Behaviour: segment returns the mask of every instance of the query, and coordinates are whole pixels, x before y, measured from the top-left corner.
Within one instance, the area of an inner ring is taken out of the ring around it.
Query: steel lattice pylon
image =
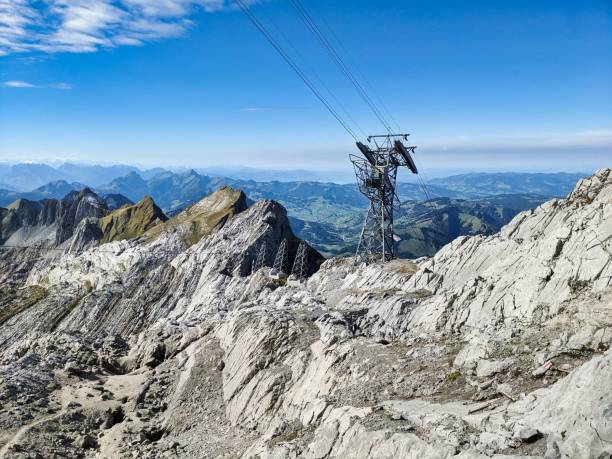
[[[367,262],[378,260],[384,262],[395,258],[394,211],[395,205],[400,203],[395,190],[398,167],[407,167],[415,174],[419,173],[411,156],[417,147],[406,146],[403,141],[407,140],[408,134],[391,135],[371,136],[367,140],[371,147],[357,141],[357,145],[364,157],[349,155],[355,170],[360,192],[366,196],[370,202],[367,215],[361,231],[355,259]]]
[[[257,254],[253,262],[252,271],[253,273],[259,270],[263,267],[267,265],[269,257],[269,253],[266,240],[264,240],[261,245]]]
[[[272,272],[278,275],[283,275],[287,276],[289,269],[288,248],[287,239],[283,239],[281,243],[277,252],[273,266]]]
[[[298,248],[294,262],[292,270],[292,275],[299,279],[303,279],[307,277],[308,273],[308,245],[303,241],[301,241]]]

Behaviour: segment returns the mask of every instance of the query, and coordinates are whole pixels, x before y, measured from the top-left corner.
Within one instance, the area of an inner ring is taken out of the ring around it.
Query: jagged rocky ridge
[[[307,458],[350,457],[475,458],[494,457],[603,458],[612,455],[612,239],[612,171],[606,169],[579,183],[568,199],[552,201],[518,216],[497,235],[458,238],[431,258],[357,267],[350,260],[330,259],[303,285],[286,285],[267,276],[267,269],[251,273],[253,256],[264,239],[275,248],[284,237],[292,238],[283,208],[271,201],[261,201],[245,210],[239,206],[193,244],[191,224],[157,226],[155,237],[116,241],[97,248],[63,254],[12,270],[0,301],[0,427],[0,454],[16,457],[32,455],[74,457],[216,457]],[[12,259],[28,258],[28,253],[15,252]],[[311,251],[314,272],[318,261]]]
[[[164,222],[168,219],[150,197],[146,197],[136,204],[119,195],[99,196],[88,188],[82,190],[69,192],[63,199],[45,199],[38,201],[19,199],[6,208],[0,208],[0,246],[42,249],[66,249],[73,253],[77,252],[87,247],[117,240],[139,237],[152,228]]]
[[[96,218],[102,217],[109,212],[105,202],[89,189],[86,188],[80,191],[72,191],[61,200],[53,199],[47,199],[40,201],[31,201],[24,199],[17,200],[6,209],[0,209],[0,244],[20,246],[38,245],[47,246],[57,246],[63,243],[72,236],[75,228],[81,220],[91,217]]]

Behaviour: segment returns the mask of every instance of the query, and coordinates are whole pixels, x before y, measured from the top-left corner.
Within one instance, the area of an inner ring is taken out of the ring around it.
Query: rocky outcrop
[[[67,253],[77,254],[82,252],[87,249],[97,246],[102,239],[106,236],[100,226],[100,219],[96,218],[85,218],[79,222],[79,223],[72,238],[68,242]]]
[[[86,188],[81,191],[72,191],[61,200],[47,199],[39,201],[17,200],[6,209],[0,208],[0,243],[10,247],[21,247],[66,248],[69,253],[76,253],[105,242],[139,237],[155,226],[169,220],[149,197],[134,205],[126,198],[120,195],[110,195],[102,198]],[[121,208],[115,209],[121,203]]]
[[[124,206],[116,210],[99,220],[99,226],[103,235],[100,242],[104,243],[126,239],[136,238],[142,235],[152,228],[168,220],[160,208],[156,206],[151,197],[146,197],[136,204]]]
[[[72,191],[61,200],[49,199],[38,201],[31,201],[20,199],[16,201],[0,214],[2,218],[0,225],[0,244],[23,247],[41,244],[45,246],[59,246],[71,237],[79,223],[86,218],[99,218],[109,213],[105,202],[89,189],[86,188],[80,191]]]
[[[56,226],[48,234],[44,234],[41,230],[48,226],[55,225],[57,218],[57,201],[48,201],[36,202],[23,199],[19,199],[2,211],[2,222],[1,227],[2,243],[5,244],[10,241],[10,243],[15,244],[21,239],[36,238],[36,233],[42,233],[38,239],[54,239]],[[12,241],[10,238],[16,234]]]
[[[58,227],[55,244],[58,245],[70,238],[73,234],[75,229],[81,220],[92,217],[97,218],[103,217],[108,211],[105,202],[89,189],[85,188],[84,190],[77,192],[72,192],[67,195],[60,202],[59,208]]]
[[[273,254],[285,239],[293,262],[296,243],[283,208],[273,201],[261,201],[242,209],[242,194],[225,189],[178,220],[159,224],[142,236],[26,264],[20,274],[2,282],[8,287],[0,303],[5,318],[0,329],[0,427],[0,454],[38,454],[53,456],[130,457],[361,458],[476,458],[495,457],[600,458],[612,455],[611,389],[612,297],[612,171],[606,169],[579,183],[567,199],[552,201],[518,216],[497,235],[458,238],[431,258],[369,266],[355,265],[352,259],[326,261],[307,281],[289,283],[270,275],[268,267],[253,271],[253,261],[265,242]],[[91,220],[82,224],[83,242]],[[312,271],[321,260],[311,255]]]

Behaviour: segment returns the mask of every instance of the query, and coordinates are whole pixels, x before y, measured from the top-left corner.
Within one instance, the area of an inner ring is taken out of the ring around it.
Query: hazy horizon
[[[47,172],[34,170],[27,172],[23,170],[18,171],[17,178],[34,172],[42,184],[29,188],[23,185],[17,188],[21,191],[29,191],[41,185],[61,180],[68,182],[78,182],[87,186],[96,186],[96,184],[79,178],[84,172],[87,177],[93,172],[89,168],[102,167],[108,170],[103,174],[110,177],[105,183],[120,177],[126,176],[130,171],[134,171],[146,180],[164,172],[180,174],[195,170],[199,175],[214,177],[223,177],[240,180],[253,180],[260,183],[276,181],[283,182],[317,182],[343,184],[354,183],[355,177],[352,168],[336,169],[270,169],[242,166],[199,166],[187,167],[179,165],[173,166],[154,166],[125,163],[111,163],[60,161],[45,161],[13,162],[0,160],[0,189],[15,189],[15,185],[10,187],[12,171],[7,167],[22,165],[42,165],[49,166],[60,175],[51,174],[49,180],[41,179]],[[566,174],[582,176],[591,175],[595,170],[582,169],[572,170],[548,169],[532,170],[483,168],[474,169],[448,168],[432,168],[422,171],[421,178],[425,181],[449,177],[483,173],[488,174]],[[398,182],[415,182],[417,177],[405,171],[400,171]],[[66,165],[81,167],[80,173],[78,169],[61,169]]]
[[[417,158],[420,162],[420,169],[424,174],[435,175],[454,173],[464,173],[491,172],[552,173],[556,172],[581,173],[592,173],[599,169],[612,166],[612,151],[590,151],[585,159],[584,152],[560,151],[546,151],[546,157],[534,157],[534,151],[507,151],[502,154],[495,152],[487,158],[483,153],[439,151],[430,156],[417,152]],[[92,159],[60,158],[0,158],[0,164],[10,165],[21,164],[45,164],[57,168],[63,164],[73,164],[108,167],[117,166],[129,166],[143,170],[159,168],[174,171],[183,171],[193,169],[209,169],[216,172],[224,170],[239,171],[263,171],[286,172],[304,171],[315,173],[334,174],[352,172],[352,167],[346,154],[346,160],[329,166],[317,164],[271,164],[267,167],[244,163],[235,164],[231,163],[193,162],[189,164],[173,162],[108,161]]]

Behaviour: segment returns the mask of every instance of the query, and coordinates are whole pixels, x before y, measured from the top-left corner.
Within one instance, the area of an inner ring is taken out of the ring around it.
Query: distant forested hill
[[[580,173],[526,173],[505,172],[501,173],[473,173],[433,179],[428,183],[443,187],[454,192],[459,196],[475,198],[497,194],[522,194],[526,193],[557,197],[563,197],[567,196],[579,179],[587,175]]]
[[[404,203],[398,213],[395,224],[395,232],[401,239],[397,246],[398,256],[405,258],[414,258],[433,255],[437,250],[460,235],[493,234],[506,224],[519,212],[536,207],[550,198],[537,195],[500,195],[474,200],[464,200],[448,198],[437,198],[431,201],[409,201]],[[292,225],[299,236],[307,240],[322,253],[328,256],[341,255],[352,255],[355,251],[361,226],[365,213],[364,209],[358,211],[339,207],[335,213],[328,211],[318,222],[306,221],[296,218],[292,219]]]

